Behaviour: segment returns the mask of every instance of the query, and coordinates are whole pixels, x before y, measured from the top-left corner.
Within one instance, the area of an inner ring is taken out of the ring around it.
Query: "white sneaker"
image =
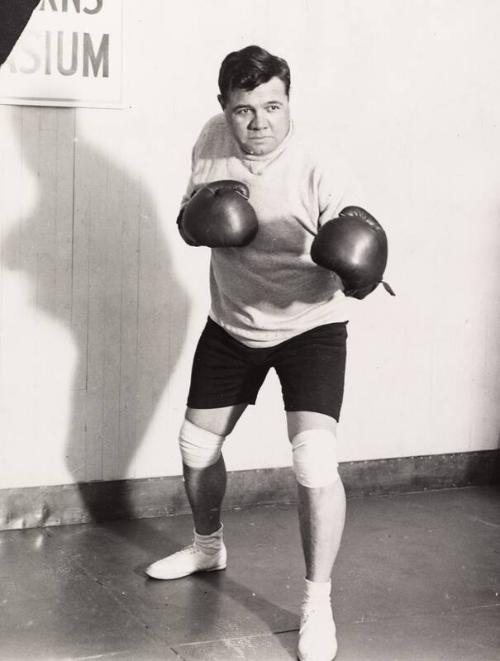
[[[331,607],[329,602],[312,603],[305,601],[302,607],[297,654],[299,661],[331,661],[335,658],[337,651],[336,629]]]
[[[222,543],[220,549],[213,553],[207,553],[195,544],[186,547],[177,552],[155,562],[148,567],[145,571],[148,576],[156,579],[167,580],[180,578],[197,572],[210,571],[215,571],[225,569],[227,565],[227,553],[225,545]]]

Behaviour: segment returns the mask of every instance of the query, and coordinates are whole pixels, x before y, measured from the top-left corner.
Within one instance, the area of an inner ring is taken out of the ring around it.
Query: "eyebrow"
[[[238,104],[231,110],[236,111],[245,108],[253,108],[253,106],[249,104]],[[266,101],[264,105],[266,106],[271,105],[283,105],[283,101],[273,100],[269,100],[271,101]]]

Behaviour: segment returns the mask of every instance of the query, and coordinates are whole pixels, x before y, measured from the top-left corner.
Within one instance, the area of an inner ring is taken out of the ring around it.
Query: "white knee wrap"
[[[216,463],[221,455],[221,450],[225,437],[203,429],[197,426],[185,419],[180,431],[179,442],[183,463],[191,468],[202,469]]]
[[[325,429],[310,429],[299,433],[292,439],[293,469],[298,482],[305,487],[321,487],[329,485],[340,479],[336,454],[336,438],[334,433]]]

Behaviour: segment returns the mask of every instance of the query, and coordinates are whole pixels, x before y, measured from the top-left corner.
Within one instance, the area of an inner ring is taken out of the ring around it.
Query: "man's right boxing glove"
[[[381,283],[390,294],[395,295],[389,285],[382,280],[388,257],[388,246],[386,233],[376,219],[364,209],[354,206],[348,206],[341,211],[338,218],[328,221],[319,229],[311,248],[311,258],[317,264],[336,273],[342,281],[345,295],[359,299],[363,299]]]
[[[197,191],[181,212],[178,221],[179,229],[182,236],[188,245],[214,247],[240,247],[249,244],[254,238],[258,230],[258,221],[254,210],[248,200],[249,196],[249,191],[246,185],[240,182],[231,180],[220,180],[207,184]]]

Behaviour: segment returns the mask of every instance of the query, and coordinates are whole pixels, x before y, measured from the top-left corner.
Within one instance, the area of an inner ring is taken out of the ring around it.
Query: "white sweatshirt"
[[[286,138],[272,153],[264,156],[248,155],[242,151],[229,130],[224,115],[220,114],[210,120],[203,129],[193,149],[191,178],[182,204],[189,200],[194,189],[212,181],[230,179],[246,183],[250,192],[249,200],[255,211],[260,225],[256,238],[246,247],[212,249],[210,268],[211,306],[209,316],[235,338],[249,347],[269,347],[322,324],[343,321],[348,319],[347,300],[340,288],[340,282],[336,275],[316,265],[310,258],[310,247],[319,227],[325,222],[336,217],[343,208],[349,205],[363,206],[357,188],[344,164],[333,153],[325,158],[303,143],[292,125]]]

